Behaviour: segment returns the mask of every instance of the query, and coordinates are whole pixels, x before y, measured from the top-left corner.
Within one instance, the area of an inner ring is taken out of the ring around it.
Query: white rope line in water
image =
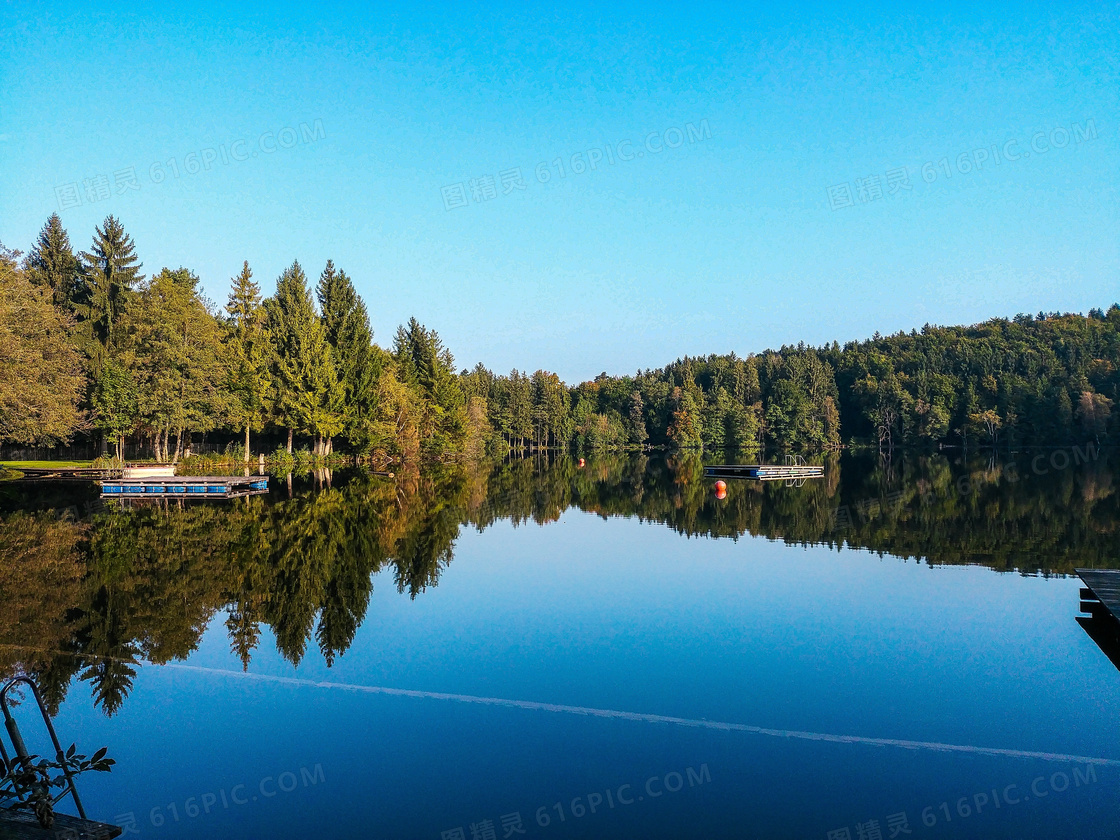
[[[650,723],[657,723],[722,731],[744,732],[752,734],[811,741],[893,747],[914,750],[924,750],[1060,762],[1091,764],[1099,766],[1120,766],[1120,759],[1114,759],[1046,752],[1017,750],[908,740],[879,738],[766,728],[744,724],[537,702],[529,701],[311,680],[234,671],[168,662],[166,668],[300,687],[327,689],[391,696],[436,700]]]

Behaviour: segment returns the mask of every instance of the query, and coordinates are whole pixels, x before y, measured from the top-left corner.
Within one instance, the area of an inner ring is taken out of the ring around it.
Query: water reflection
[[[227,503],[166,503],[131,507],[97,506],[93,487],[7,484],[0,492],[0,674],[24,670],[39,682],[53,712],[75,674],[89,684],[98,705],[110,716],[121,707],[141,661],[163,663],[188,657],[215,616],[222,612],[231,648],[247,669],[267,624],[283,657],[297,665],[314,645],[328,666],[347,651],[366,615],[376,572],[389,572],[399,593],[415,598],[438,582],[464,526],[483,530],[499,520],[545,525],[572,508],[606,517],[622,516],[660,523],[683,535],[734,539],[747,534],[798,544],[847,545],[936,564],[978,563],[1000,571],[1071,573],[1074,567],[1118,567],[1116,530],[1120,521],[1112,452],[1091,450],[1091,457],[1007,456],[1000,459],[934,456],[886,459],[845,455],[827,460],[824,479],[798,486],[733,480],[724,499],[715,498],[699,457],[599,457],[581,467],[572,458],[537,459],[399,473],[393,480],[359,471],[332,474],[327,470],[274,482],[274,493]]]
[[[1076,620],[1085,631],[1118,670],[1120,670],[1120,623],[1110,615],[1096,613],[1090,616],[1078,616]]]

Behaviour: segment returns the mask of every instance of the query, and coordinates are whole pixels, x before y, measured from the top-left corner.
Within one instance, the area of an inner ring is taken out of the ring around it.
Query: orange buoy
[[[724,499],[727,494],[727,486],[725,482],[721,480],[715,482],[715,494],[717,499]]]
[[[581,468],[585,466],[585,461],[583,458],[579,458],[578,461],[578,466]]]

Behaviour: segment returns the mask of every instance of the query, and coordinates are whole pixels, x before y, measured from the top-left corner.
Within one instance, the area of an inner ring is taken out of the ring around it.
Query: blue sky
[[[936,13],[896,6],[673,6],[422,8],[279,3],[221,11],[151,4],[138,14],[24,2],[4,4],[0,30],[0,242],[25,251],[48,215],[58,210],[76,246],[87,248],[95,224],[112,212],[133,236],[148,273],[183,264],[199,273],[210,297],[224,303],[230,279],[247,258],[266,292],[294,258],[314,277],[329,257],[356,279],[381,344],[411,315],[439,331],[461,366],[554,370],[570,381],[658,366],[685,354],[756,352],[782,343],[842,341],[934,323],[968,323],[1021,311],[1085,311],[1120,299],[1120,215],[1117,191],[1120,19],[1115,6],[944,6]]]

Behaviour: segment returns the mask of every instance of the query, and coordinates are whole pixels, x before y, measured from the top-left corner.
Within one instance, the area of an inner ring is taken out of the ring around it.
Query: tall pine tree
[[[34,284],[50,288],[55,307],[66,308],[72,299],[79,276],[80,267],[71,245],[68,235],[57,214],[52,214],[44,225],[35,244],[31,249],[26,260],[26,274]]]
[[[462,444],[466,429],[465,400],[454,367],[454,358],[434,330],[428,330],[412,317],[407,326],[400,326],[395,337],[394,356],[401,382],[417,390],[422,404],[420,432],[421,446],[432,455]]]
[[[343,431],[351,446],[365,451],[372,445],[375,433],[379,363],[373,348],[373,337],[366,308],[346,273],[336,270],[329,260],[319,280],[317,295],[327,340],[332,347],[340,388]]]
[[[288,451],[291,452],[295,431],[317,434],[316,453],[323,452],[323,440],[341,431],[341,415],[334,407],[334,393],[338,383],[331,352],[322,323],[316,311],[304,271],[297,260],[278,278],[276,294],[264,302],[274,351],[273,374],[275,385],[275,412],[278,421],[288,428]]]
[[[228,315],[228,344],[232,352],[230,361],[232,401],[231,416],[244,430],[244,460],[248,462],[250,455],[250,430],[259,430],[264,423],[270,391],[270,347],[265,329],[266,314],[262,305],[259,285],[253,281],[249,265],[246,260],[239,275],[232,279],[232,287],[226,308]]]
[[[144,277],[138,272],[142,265],[136,256],[134,242],[114,216],[109,215],[100,227],[95,228],[95,233],[90,251],[79,254],[82,262],[81,283],[75,288],[75,300],[79,314],[87,323],[91,338],[107,350],[112,343],[114,326],[119,322],[127,298]]]

